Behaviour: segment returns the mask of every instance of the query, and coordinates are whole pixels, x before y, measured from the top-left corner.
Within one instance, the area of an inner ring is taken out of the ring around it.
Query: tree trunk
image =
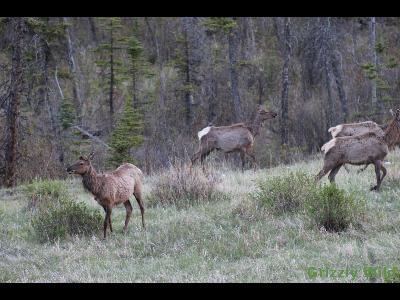
[[[327,55],[325,53],[324,58],[324,65],[326,84],[327,96],[327,104],[325,112],[326,116],[326,125],[325,138],[328,139],[330,135],[327,130],[331,127],[332,127],[334,123],[336,120],[335,116],[334,105],[331,92],[331,88],[329,72],[329,67]]]
[[[65,29],[66,37],[68,54],[68,58],[69,68],[72,75],[73,85],[73,94],[74,102],[77,108],[78,117],[78,121],[81,126],[82,124],[82,107],[83,103],[78,81],[79,81],[77,68],[74,57],[74,50],[70,31],[68,27],[66,25],[66,31]],[[67,17],[63,17],[64,26],[68,23],[68,19]]]
[[[284,49],[283,47],[284,60],[282,74],[282,85],[281,108],[281,120],[280,124],[281,142],[282,145],[287,145],[288,141],[288,106],[289,80],[289,66],[291,54],[291,48],[290,25],[290,18],[285,17],[284,24],[283,43]]]
[[[238,44],[238,31],[237,26],[231,30],[228,36],[229,67],[230,71],[231,88],[231,92],[233,100],[234,110],[234,117],[236,123],[242,121],[242,112],[241,101],[239,93],[238,82],[237,62]],[[235,20],[237,18],[232,18]]]
[[[16,183],[16,178],[17,156],[19,132],[18,124],[20,115],[20,106],[23,82],[22,59],[23,37],[23,25],[24,21],[22,17],[13,17],[11,21],[13,33],[12,54],[12,65],[11,84],[10,97],[7,115],[7,126],[9,134],[6,149],[6,164],[5,183],[7,187],[13,187]]]
[[[375,17],[371,17],[370,20],[370,52],[371,62],[376,72],[377,68],[377,56],[375,46],[376,48],[376,24]],[[372,106],[374,109],[376,108],[378,103],[377,96],[377,91],[376,80],[375,78],[371,80],[371,100]]]
[[[90,30],[92,37],[93,40],[96,46],[98,44],[98,40],[97,36],[96,29],[94,21],[94,18],[92,17],[88,17],[88,21]]]
[[[329,58],[332,68],[332,71],[334,76],[337,89],[338,93],[339,100],[341,105],[341,117],[339,121],[343,123],[347,121],[348,117],[348,109],[347,105],[348,105],[344,88],[344,85],[342,77],[342,71],[340,67],[340,63],[335,51],[334,43],[335,45],[337,40],[336,32],[332,31],[331,27],[330,18],[327,18],[327,22],[325,30],[326,51],[327,49],[329,56]]]
[[[42,91],[42,97],[46,106],[47,111],[50,122],[51,131],[53,136],[50,142],[55,149],[58,157],[59,162],[62,164],[64,160],[64,151],[62,145],[62,141],[61,134],[59,126],[58,119],[55,112],[58,110],[58,105],[55,103],[50,103],[49,88],[50,83],[49,76],[49,59],[51,55],[50,49],[48,45],[44,39],[41,39],[41,62],[42,60],[41,70],[43,74]],[[48,26],[50,24],[45,24]]]
[[[331,50],[331,61],[333,74],[335,78],[336,86],[337,86],[338,94],[341,105],[342,116],[340,121],[343,123],[347,122],[348,116],[348,109],[347,105],[348,105],[344,88],[343,80],[342,79],[342,72],[340,68],[338,60],[336,56],[333,52],[333,50]]]
[[[185,64],[185,71],[184,69],[185,77],[185,97],[186,115],[185,120],[186,118],[186,125],[188,133],[192,132],[193,118],[193,96],[191,90],[192,81],[191,78],[191,63],[190,48],[188,36],[188,32],[190,24],[189,23],[190,21],[188,17],[184,17],[186,18],[182,18],[182,23],[184,39]]]
[[[114,55],[113,51],[114,47],[113,33],[112,26],[113,26],[111,23],[110,28],[111,28],[110,33],[110,55],[109,60],[110,58],[110,77],[109,96],[109,101],[110,117],[110,121],[111,127],[113,126],[114,108]]]

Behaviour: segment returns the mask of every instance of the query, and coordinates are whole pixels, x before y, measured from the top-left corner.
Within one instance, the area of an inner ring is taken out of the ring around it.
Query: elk
[[[123,203],[126,210],[126,214],[125,225],[123,229],[126,233],[129,220],[132,214],[132,206],[129,198],[134,195],[139,205],[141,213],[143,230],[145,229],[144,214],[144,207],[141,194],[142,190],[142,178],[143,174],[141,170],[132,164],[128,163],[124,163],[112,172],[102,173],[97,173],[91,162],[95,153],[91,152],[87,157],[81,155],[78,160],[65,170],[70,174],[77,174],[82,176],[82,181],[84,188],[93,194],[95,199],[103,208],[106,214],[103,228],[105,240],[108,225],[112,233],[111,215],[113,207],[119,204]]]
[[[256,168],[256,160],[252,150],[254,139],[259,133],[262,125],[264,121],[275,118],[278,113],[267,111],[261,104],[257,109],[255,117],[251,126],[248,126],[243,123],[239,123],[228,126],[208,126],[198,132],[198,138],[200,142],[198,151],[192,156],[191,160],[192,166],[199,157],[204,171],[204,167],[203,163],[205,158],[214,150],[221,150],[226,153],[239,152],[242,163],[242,171],[244,170],[245,160],[245,155],[249,156],[252,160],[253,167]]]
[[[324,165],[321,171],[316,175],[316,181],[318,181],[329,172],[328,178],[333,183],[336,175],[343,164],[361,165],[374,163],[377,183],[371,190],[379,191],[382,182],[387,172],[382,162],[387,155],[391,147],[400,141],[400,109],[397,109],[393,119],[388,125],[384,131],[383,136],[374,132],[368,132],[360,135],[339,137],[334,138],[322,146],[321,150],[325,153],[324,161]],[[381,170],[383,174],[380,174]]]
[[[379,135],[383,135],[385,129],[387,125],[379,125],[372,121],[364,121],[364,122],[341,124],[329,128],[328,131],[332,136],[332,138],[338,137],[349,136],[353,136],[363,134],[369,132],[374,132]],[[362,172],[368,167],[368,163],[364,167],[358,170],[358,173]],[[345,164],[344,167],[348,173],[349,171]]]
[[[345,124],[341,124],[334,127],[329,128],[328,130],[331,134],[333,138],[337,137],[350,136],[358,135],[366,133],[371,131],[383,135],[384,132],[381,126],[376,123],[372,121],[364,121],[366,122],[353,123]]]

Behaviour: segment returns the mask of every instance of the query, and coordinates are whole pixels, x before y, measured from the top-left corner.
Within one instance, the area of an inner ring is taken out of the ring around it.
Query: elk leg
[[[103,225],[104,239],[106,239],[106,233],[108,224],[111,214],[111,207],[105,207],[106,213],[104,223]]]
[[[196,161],[197,160],[200,158],[201,154],[201,149],[193,155],[191,159],[191,163],[190,170],[191,171],[193,165]]]
[[[133,209],[131,204],[129,200],[127,200],[124,204],[126,210],[126,214],[125,225],[123,229],[124,233],[125,232],[127,231],[127,227],[131,216],[132,215],[132,211]]]
[[[140,208],[142,221],[142,225],[143,229],[145,229],[144,212],[145,211],[142,199],[141,190],[137,188],[136,188],[134,192],[134,195],[138,203]]]
[[[250,148],[246,148],[245,153],[252,159],[252,163],[254,170],[255,173],[257,165],[255,155],[252,153],[251,152]]]
[[[111,217],[111,213],[110,211],[109,219],[108,220],[111,233],[112,231],[113,233],[112,224]]]
[[[244,150],[240,150],[240,156],[242,164],[242,172],[244,172],[245,160],[245,154]]]
[[[382,173],[381,182],[382,182],[387,173],[387,171],[385,167],[384,168],[382,161],[381,164],[381,168],[383,175]]]
[[[337,166],[331,170],[328,176],[329,179],[331,183],[334,182],[335,182],[335,177],[340,169],[343,165],[344,164],[341,164]]]
[[[202,153],[200,159],[203,172],[205,172],[204,163],[205,158],[211,153],[212,149],[208,150],[207,151]]]
[[[376,177],[377,182],[376,186],[372,187],[371,190],[371,191],[374,190],[379,191],[379,190],[381,183],[381,178],[380,174],[381,166],[381,162],[379,161],[375,161],[377,162],[374,162]]]

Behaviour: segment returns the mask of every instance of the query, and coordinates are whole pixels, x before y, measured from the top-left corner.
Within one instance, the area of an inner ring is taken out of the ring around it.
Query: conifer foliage
[[[139,113],[133,107],[132,100],[127,101],[125,105],[124,111],[116,126],[115,130],[112,132],[109,145],[112,147],[111,153],[111,157],[109,159],[109,164],[114,167],[116,167],[123,163],[129,162],[134,163],[135,161],[130,154],[130,150],[135,147],[137,147],[143,143],[142,129],[143,127],[141,118]]]

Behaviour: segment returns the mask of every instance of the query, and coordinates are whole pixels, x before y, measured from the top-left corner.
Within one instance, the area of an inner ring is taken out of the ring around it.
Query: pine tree
[[[116,127],[112,133],[109,144],[112,147],[111,156],[109,159],[110,166],[115,167],[123,163],[129,162],[134,164],[135,160],[130,156],[130,151],[132,148],[140,146],[143,142],[143,138],[142,133],[143,125],[140,114],[133,107],[132,100],[127,101],[125,105],[124,111]]]
[[[108,101],[111,125],[113,125],[113,120],[115,108],[115,88],[124,78],[123,76],[125,68],[121,59],[117,54],[118,51],[126,49],[126,38],[122,34],[122,29],[121,18],[113,17],[109,17],[105,18],[98,18],[100,25],[106,36],[106,41],[98,46],[96,50],[100,57],[96,62],[97,65],[103,69],[107,83],[106,87],[108,94]]]
[[[145,62],[143,58],[143,51],[144,51],[143,47],[139,41],[134,35],[128,41],[128,46],[127,51],[129,56],[129,60],[130,66],[129,64],[128,74],[130,75],[132,82],[133,105],[136,109],[138,106],[138,91],[137,86],[140,73],[145,67]]]
[[[61,124],[63,129],[67,129],[73,125],[75,121],[76,111],[71,99],[67,98],[63,98],[61,101],[60,110],[60,116]]]

